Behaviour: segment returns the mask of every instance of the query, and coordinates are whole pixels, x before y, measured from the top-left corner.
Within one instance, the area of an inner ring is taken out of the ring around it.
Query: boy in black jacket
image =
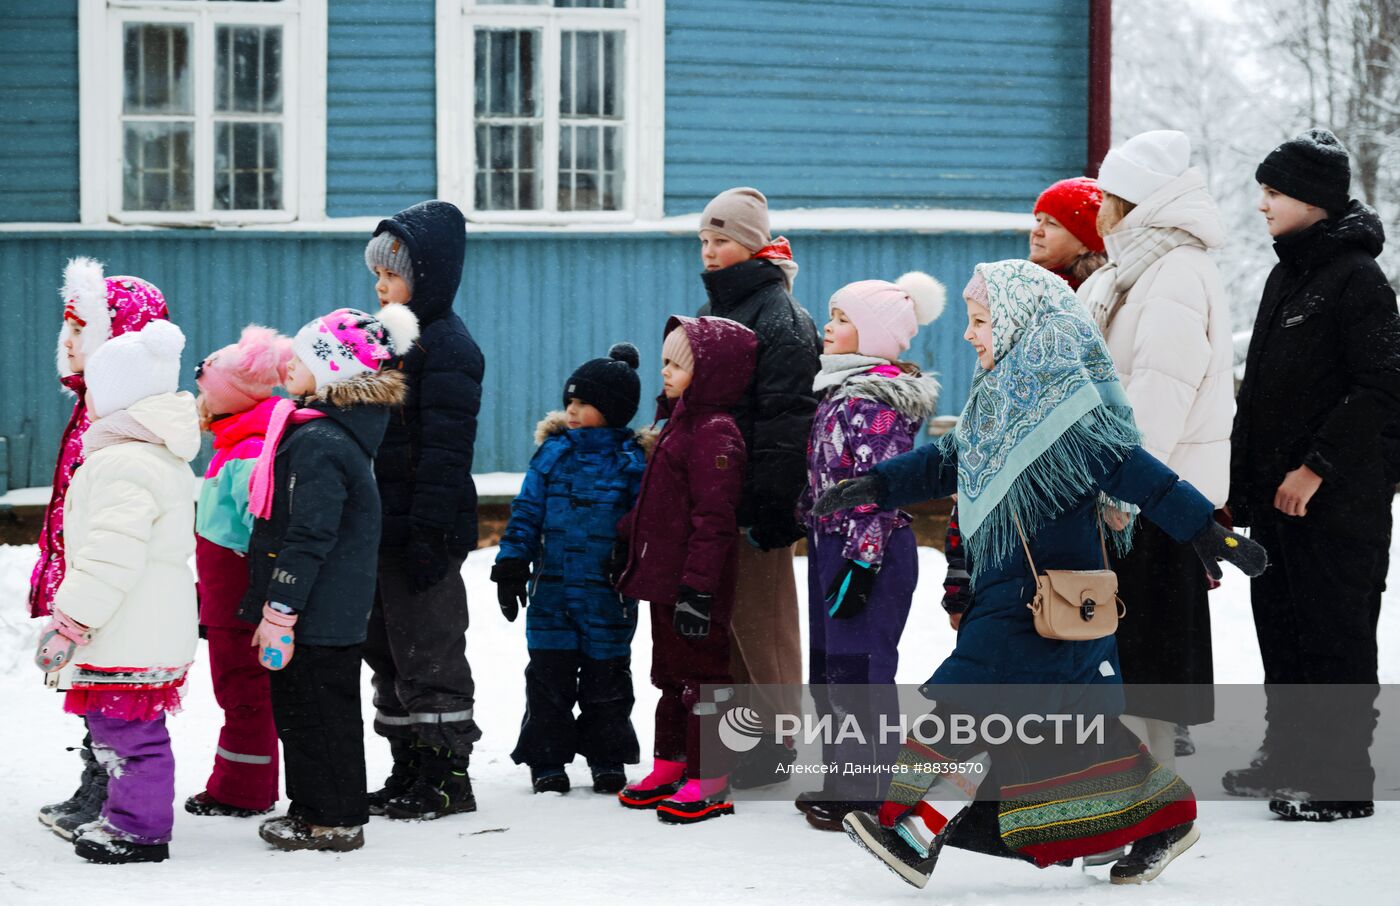
[[[372,464],[388,423],[390,407],[402,403],[405,383],[399,373],[380,366],[411,344],[419,331],[412,313],[403,308],[376,315],[344,308],[311,322],[296,335],[286,386],[301,402],[281,401],[275,409],[250,484],[250,510],[256,518],[248,550],[250,582],[239,616],[259,624],[254,638],[262,665],[273,671],[271,687],[274,720],[283,746],[288,814],[262,823],[259,836],[277,848],[347,851],[363,846],[362,825],[368,821],[359,672],[375,581],[374,556],[379,543],[380,511]]]
[[[1267,684],[1298,684],[1269,690],[1269,719],[1263,746],[1252,766],[1225,774],[1226,791],[1242,795],[1268,795],[1272,811],[1289,819],[1324,820],[1371,815],[1369,788],[1374,775],[1367,755],[1375,722],[1370,687],[1377,683],[1377,619],[1387,571],[1394,484],[1387,474],[1384,435],[1400,416],[1400,323],[1395,294],[1375,260],[1384,245],[1384,231],[1374,209],[1349,198],[1350,169],[1347,151],[1331,132],[1314,129],[1274,149],[1256,171],[1263,193],[1261,204],[1279,259],[1266,284],[1253,331],[1232,434],[1230,508],[1235,524],[1251,526],[1253,538],[1267,549],[1272,567],[1252,583],[1252,600]],[[1344,683],[1321,691],[1328,699],[1303,712],[1302,689]],[[1323,731],[1315,721],[1324,712],[1337,722]],[[1326,794],[1342,780],[1343,793]]]
[[[469,611],[460,567],[477,542],[476,492],[471,473],[484,366],[481,350],[451,306],[461,278],[465,249],[465,221],[459,209],[441,200],[416,204],[379,224],[364,254],[382,308],[403,305],[417,316],[422,334],[395,364],[407,380],[407,401],[394,410],[375,467],[383,508],[383,537],[380,545],[378,587],[363,657],[374,673],[376,733],[389,739],[394,767],[383,788],[370,794],[370,813],[405,819],[429,819],[476,808],[467,772],[471,750],[481,734],[474,719],[474,683],[464,647]]]

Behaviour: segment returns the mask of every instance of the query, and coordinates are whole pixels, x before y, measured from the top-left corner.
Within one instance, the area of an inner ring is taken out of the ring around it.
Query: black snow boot
[[[1276,791],[1287,785],[1281,771],[1278,759],[1272,758],[1268,750],[1261,747],[1255,754],[1248,767],[1229,770],[1222,777],[1222,787],[1228,795],[1248,798],[1273,798]]]
[[[385,816],[399,820],[432,820],[454,814],[475,811],[477,806],[468,773],[469,756],[458,755],[443,747],[418,745],[417,749],[420,759],[420,773],[410,788],[404,793],[389,800],[385,809]]]
[[[109,828],[100,826],[84,832],[75,842],[74,849],[76,854],[90,862],[102,864],[118,864],[152,862],[162,862],[169,858],[168,844],[141,844],[126,840],[112,833]]]
[[[796,761],[796,750],[784,744],[764,741],[748,752],[739,756],[735,765],[728,778],[731,788],[742,790],[758,789],[783,783],[792,777],[786,770]]]
[[[1143,884],[1155,879],[1171,861],[1191,847],[1200,838],[1200,832],[1193,821],[1135,841],[1128,856],[1118,861],[1110,870],[1110,881],[1114,884]]]
[[[274,810],[272,806],[261,809],[253,809],[235,806],[217,800],[206,791],[191,796],[184,802],[184,810],[192,815],[201,816],[232,817],[241,818],[254,817],[269,814]]]
[[[1190,727],[1184,724],[1175,724],[1174,731],[1174,755],[1179,758],[1195,755],[1196,748],[1190,733]]]
[[[854,811],[877,811],[881,803],[865,801],[848,801],[833,800],[813,803],[806,811],[806,819],[808,824],[818,830],[844,832],[843,820],[846,815]]]
[[[311,850],[315,851],[348,852],[360,849],[364,844],[363,828],[359,826],[321,826],[311,824],[301,819],[286,815],[265,820],[259,827],[259,836],[266,842],[278,849],[285,851]]]
[[[408,792],[420,772],[419,752],[412,740],[390,737],[389,742],[393,761],[391,771],[381,788],[368,793],[368,813],[373,816],[384,816],[389,801]]]
[[[76,808],[56,817],[50,829],[63,839],[71,841],[77,837],[79,828],[97,822],[100,818],[107,796],[108,775],[99,763],[98,769],[89,783],[86,797],[81,797]]]
[[[843,825],[849,837],[907,883],[921,889],[925,887],[936,865],[940,852],[950,833],[954,830],[962,815],[956,815],[934,839],[926,855],[922,855],[902,837],[896,829],[883,827],[875,815],[867,812],[856,811],[847,814],[843,820]]]
[[[571,788],[569,778],[563,766],[558,765],[531,767],[532,788],[535,794],[551,792],[565,794],[569,792]]]
[[[825,801],[830,797],[824,795],[823,791],[806,791],[798,794],[794,800],[794,805],[798,811],[805,815],[813,806]]]
[[[612,795],[621,792],[627,784],[624,766],[620,764],[590,764],[592,779],[592,788],[595,793]]]
[[[1272,799],[1269,803],[1270,811],[1286,820],[1295,821],[1329,822],[1347,819],[1372,817],[1374,813],[1374,801],[1338,801],[1309,799],[1304,795],[1294,794],[1289,791],[1282,791],[1288,797]]]
[[[83,768],[79,786],[69,798],[63,801],[42,806],[37,813],[39,821],[52,829],[57,819],[65,815],[83,809],[91,798],[93,785],[99,782],[99,776],[105,784],[106,773],[93,754],[86,739],[84,745],[76,748],[83,763]]]

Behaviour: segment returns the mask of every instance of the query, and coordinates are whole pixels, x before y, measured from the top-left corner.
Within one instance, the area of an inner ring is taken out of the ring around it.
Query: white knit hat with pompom
[[[87,360],[86,382],[94,417],[101,418],[128,407],[144,398],[178,391],[181,355],[186,339],[177,326],[167,320],[153,320],[139,331],[124,334],[107,341]]]

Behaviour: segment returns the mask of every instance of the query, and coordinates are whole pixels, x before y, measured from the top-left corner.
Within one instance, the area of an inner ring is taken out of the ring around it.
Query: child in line
[[[295,336],[285,386],[299,401],[278,401],[250,481],[250,508],[256,519],[249,545],[250,581],[239,616],[258,625],[252,642],[259,647],[261,663],[270,670],[273,715],[283,748],[288,813],[262,822],[259,836],[278,849],[347,851],[361,848],[368,815],[360,693],[361,649],[373,600],[381,515],[372,462],[394,407],[404,400],[404,378],[385,364],[403,353],[418,335],[417,321],[406,306],[388,306],[377,315],[341,308],[304,326]]]
[[[194,551],[194,476],[188,463],[200,452],[199,423],[193,396],[177,391],[184,336],[174,324],[158,320],[106,343],[86,361],[87,407],[93,421],[83,437],[85,464],[74,478],[65,500],[66,568],[36,660],[67,692],[63,709],[86,718],[95,754],[108,776],[107,797],[99,818],[77,833],[75,852],[98,864],[165,861],[173,825],[174,761],[164,717],[179,708],[179,691],[197,647],[195,585],[187,564]]]
[[[569,792],[570,786],[565,767],[577,752],[588,760],[595,793],[618,794],[626,783],[624,764],[637,764],[640,749],[630,718],[634,698],[629,652],[637,624],[637,601],[620,596],[612,587],[608,570],[619,520],[632,508],[646,461],[640,437],[627,428],[639,405],[638,352],[630,343],[619,343],[603,358],[585,362],[568,378],[563,391],[564,410],[549,413],[536,428],[537,449],[511,511],[492,573],[503,615],[512,622],[527,603],[526,632],[529,661],[526,671],[526,710],[512,760],[529,765],[534,792]]]
[[[1374,702],[1378,674],[1377,623],[1390,562],[1391,510],[1395,481],[1386,464],[1387,433],[1400,421],[1400,320],[1395,293],[1377,259],[1385,244],[1385,228],[1376,211],[1352,196],[1349,151],[1326,129],[1312,129],[1272,150],[1257,167],[1262,212],[1279,260],[1265,284],[1250,342],[1231,440],[1230,515],[1288,569],[1273,569],[1253,582],[1251,596],[1266,685],[1272,686],[1264,742],[1252,765],[1227,772],[1222,785],[1234,795],[1270,796],[1270,810],[1287,820],[1325,821],[1370,817],[1374,812],[1370,750],[1376,717]],[[1316,705],[1338,721],[1333,731],[1318,733],[1315,720],[1289,712],[1299,704],[1297,690],[1312,686],[1326,702]]]
[[[111,338],[139,330],[152,320],[168,318],[167,306],[161,291],[143,279],[127,276],[104,277],[102,264],[90,258],[78,257],[68,261],[60,294],[65,304],[56,365],[63,391],[75,397],[72,411],[61,438],[52,484],[51,500],[45,512],[38,540],[39,557],[30,579],[29,608],[31,619],[49,615],[54,594],[62,581],[66,562],[63,505],[67,489],[82,461],[82,436],[89,424],[84,373],[86,360]],[[106,775],[92,753],[90,734],[85,736],[79,752],[84,764],[80,785],[69,799],[40,807],[38,819],[62,838],[71,840],[77,828],[96,819],[106,795]]]
[[[278,798],[279,770],[276,732],[272,716],[269,678],[251,645],[253,627],[236,615],[248,585],[247,550],[254,520],[247,503],[252,466],[262,450],[269,421],[278,401],[272,394],[286,379],[286,366],[292,355],[291,340],[268,328],[250,324],[237,342],[212,353],[196,368],[201,424],[213,437],[213,454],[202,483],[196,515],[196,565],[199,589],[201,627],[206,638],[215,699],[225,713],[212,772],[204,790],[186,799],[185,810],[193,815],[248,817],[269,812]]]
[[[401,304],[416,316],[421,332],[417,342],[398,351],[394,366],[406,378],[406,398],[393,414],[374,464],[384,511],[376,595],[363,657],[374,673],[375,733],[389,740],[394,766],[382,788],[370,794],[370,814],[424,821],[475,808],[468,770],[471,750],[481,733],[474,719],[474,682],[466,654],[468,606],[461,564],[477,544],[477,495],[471,474],[484,368],[482,353],[453,306],[465,262],[465,220],[458,208],[446,202],[435,200],[419,203],[379,223],[365,250],[365,262],[375,277],[375,291],[382,308]]]
[[[734,813],[734,804],[726,799],[728,766],[700,762],[702,738],[714,737],[719,720],[717,703],[732,698],[729,622],[735,598],[738,531],[736,516],[745,476],[746,448],[730,410],[748,388],[756,361],[757,339],[751,330],[729,319],[673,317],[667,322],[663,352],[663,393],[658,400],[657,419],[667,419],[644,474],[637,502],[620,527],[628,550],[617,589],[623,596],[650,601],[653,651],[652,682],[663,692],[656,708],[653,769],[645,778],[624,788],[618,797],[624,807],[656,810],[662,822],[684,824]]]
[[[799,502],[809,527],[808,566],[809,678],[819,706],[826,713],[880,713],[898,705],[892,689],[898,664],[898,645],[908,616],[918,577],[917,546],[907,513],[864,506],[819,517],[810,513],[811,502],[841,481],[864,474],[879,463],[914,449],[923,420],[935,414],[939,384],[910,363],[899,361],[921,325],[931,323],[942,311],[946,294],[942,285],[926,274],[911,271],[894,283],[870,279],[843,286],[829,300],[830,321],[824,327],[824,355],[813,389],[822,394],[808,446],[808,489]],[[844,814],[882,795],[874,774],[853,778],[827,774],[820,793],[799,795],[797,804],[813,827],[839,832]],[[825,762],[876,763],[871,748],[848,743],[824,754]]]

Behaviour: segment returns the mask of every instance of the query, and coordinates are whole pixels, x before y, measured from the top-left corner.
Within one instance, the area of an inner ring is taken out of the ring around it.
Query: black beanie
[[[580,366],[567,380],[563,394],[563,402],[566,407],[570,399],[576,399],[600,409],[609,427],[625,428],[637,412],[640,398],[640,381],[636,371],[640,360],[638,350],[631,343],[613,344],[606,358],[593,359]]]
[[[1256,169],[1256,181],[1302,202],[1323,208],[1334,215],[1344,211],[1349,203],[1350,167],[1347,149],[1331,131],[1314,128],[1276,147]]]

